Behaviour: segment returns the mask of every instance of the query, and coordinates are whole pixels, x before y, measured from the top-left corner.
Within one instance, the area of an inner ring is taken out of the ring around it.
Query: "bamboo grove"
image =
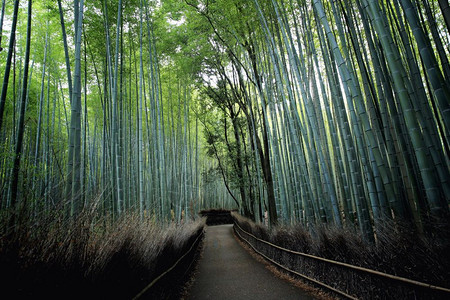
[[[103,215],[116,218],[126,211],[134,211],[163,223],[194,217],[199,209],[201,195],[211,189],[220,190],[220,184],[212,182],[202,186],[201,172],[214,162],[199,159],[198,125],[189,112],[190,91],[189,82],[166,72],[161,75],[153,28],[152,15],[155,5],[146,0],[138,1],[103,1],[95,4],[90,1],[28,1],[30,11],[25,10],[21,1],[2,1],[2,24],[13,24],[7,29],[8,36],[2,38],[2,45],[9,42],[9,48],[2,51],[2,68],[4,75],[1,103],[1,159],[0,164],[1,194],[1,207],[3,211],[24,207],[35,215],[62,210],[68,216],[76,216],[84,209],[99,209]],[[27,25],[29,29],[28,35],[22,36],[22,29]],[[230,196],[223,194],[222,201]]]
[[[0,102],[0,193],[2,210],[16,209],[21,204],[37,214],[58,209],[73,217],[92,204],[114,219],[130,209],[163,223],[195,216],[199,209],[213,207],[234,208],[259,222],[293,224],[300,223],[309,227],[320,224],[358,228],[367,241],[374,241],[378,227],[387,219],[412,222],[420,233],[425,231],[432,220],[448,216],[450,196],[449,174],[450,110],[450,10],[447,0],[290,0],[156,1],[146,0],[62,1],[36,1],[3,0],[0,27],[2,86]]]
[[[212,36],[205,38],[217,53],[203,62],[212,76],[202,87],[208,104],[208,115],[214,106],[218,115],[206,125],[207,140],[215,156],[230,157],[233,162],[227,171],[238,183],[243,213],[260,221],[266,209],[273,225],[278,219],[289,224],[300,222],[307,226],[325,223],[335,226],[357,226],[367,240],[374,240],[377,228],[387,219],[411,221],[421,233],[431,221],[448,215],[449,191],[449,135],[448,118],[450,95],[448,55],[449,51],[448,3],[444,1],[412,1],[408,0],[378,1],[320,1],[255,1],[244,2],[239,1],[202,3],[186,1],[210,26]]]

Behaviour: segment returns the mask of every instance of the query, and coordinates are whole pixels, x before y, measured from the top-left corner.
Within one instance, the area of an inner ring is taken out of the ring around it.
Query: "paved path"
[[[300,299],[309,300],[313,298],[288,282],[276,277],[237,243],[232,233],[232,225],[207,226],[203,255],[199,263],[197,275],[190,291],[189,299],[197,300],[208,299],[220,300],[223,299],[275,299],[279,300],[290,299]]]

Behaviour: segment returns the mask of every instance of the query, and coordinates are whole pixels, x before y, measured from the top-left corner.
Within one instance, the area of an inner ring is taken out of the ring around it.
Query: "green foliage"
[[[86,1],[80,52],[81,109],[77,128],[70,128],[72,113],[59,11],[53,0],[37,1],[33,13],[33,33],[31,41],[32,76],[25,92],[21,90],[26,38],[25,7],[20,7],[15,51],[5,104],[4,121],[1,130],[1,158],[0,168],[2,208],[8,207],[11,166],[8,162],[15,142],[21,95],[27,93],[25,129],[21,186],[32,185],[33,202],[44,201],[46,209],[56,202],[66,202],[61,188],[70,181],[70,133],[75,129],[80,141],[78,152],[81,206],[101,196],[104,213],[113,212],[117,218],[123,210],[136,210],[142,197],[141,213],[149,210],[162,222],[167,222],[172,208],[179,222],[185,212],[193,217],[200,206],[206,209],[214,191],[224,192],[223,203],[238,206],[242,213],[260,222],[265,211],[269,212],[271,222],[314,224],[323,223],[360,228],[367,240],[373,240],[382,219],[409,220],[422,232],[427,232],[425,225],[430,216],[448,214],[449,191],[448,76],[448,30],[438,2],[429,0],[419,3],[408,1],[292,1],[282,0],[260,1],[174,1],[122,0],[122,18],[118,23],[119,1]],[[74,1],[62,1],[69,52],[69,64],[74,72],[77,59],[75,55]],[[2,46],[8,44],[10,28],[2,28]],[[0,70],[4,71],[7,48],[0,52]],[[12,5],[7,5],[5,16],[8,25],[12,17]],[[47,35],[49,41],[44,75],[44,49]]]

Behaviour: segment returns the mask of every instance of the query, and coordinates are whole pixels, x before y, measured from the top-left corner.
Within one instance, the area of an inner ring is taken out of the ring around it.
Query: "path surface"
[[[188,299],[196,300],[209,299],[219,300],[224,299],[275,299],[279,300],[290,299],[300,299],[309,300],[313,298],[288,282],[276,277],[261,263],[256,260],[245,250],[238,244],[233,235],[232,230],[232,225],[207,226],[203,254],[199,262],[198,271]]]

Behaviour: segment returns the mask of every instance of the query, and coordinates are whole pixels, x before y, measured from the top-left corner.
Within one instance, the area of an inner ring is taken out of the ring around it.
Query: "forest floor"
[[[188,292],[187,299],[291,299],[302,299],[307,300],[315,298],[291,283],[275,276],[263,263],[259,262],[238,244],[232,233],[233,229],[232,225],[222,225],[218,226],[208,226],[206,230],[206,236],[204,242],[202,257],[200,259],[192,286]]]

